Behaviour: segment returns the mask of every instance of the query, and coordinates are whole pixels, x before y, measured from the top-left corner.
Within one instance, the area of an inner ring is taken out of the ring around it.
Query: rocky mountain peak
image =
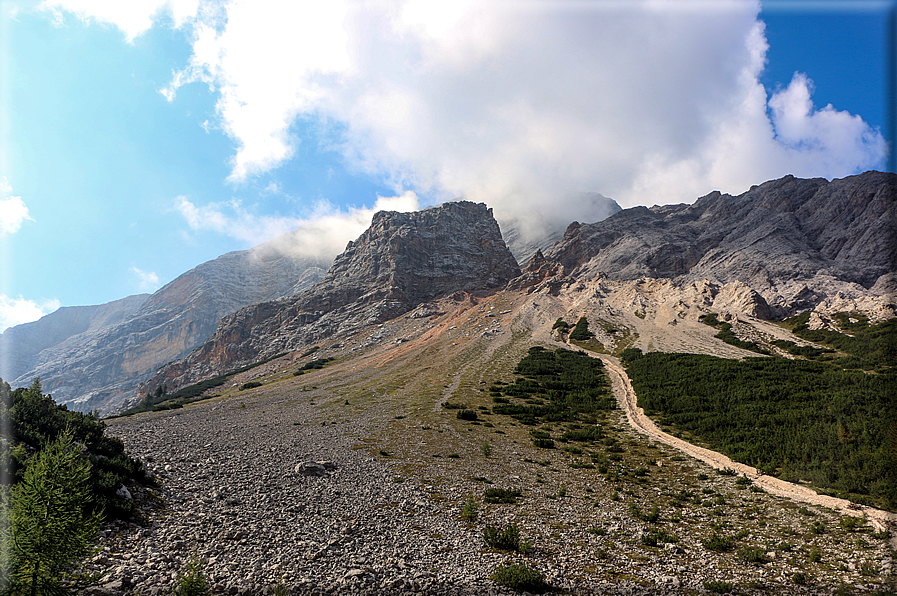
[[[151,391],[162,384],[174,388],[250,363],[256,359],[290,351],[327,337],[337,336],[367,325],[376,324],[406,313],[423,303],[461,291],[475,293],[494,291],[521,274],[518,264],[506,246],[490,207],[460,200],[412,213],[379,212],[373,217],[371,226],[356,240],[348,243],[345,251],[335,259],[325,278],[302,294],[244,308],[224,318],[211,339],[183,360],[164,367],[142,387],[141,391]]]
[[[518,264],[505,245],[491,209],[483,205],[461,200],[412,213],[380,212],[374,215],[371,226],[355,241],[349,243],[345,251],[336,258],[324,282],[347,283],[366,290],[381,289],[392,299],[415,305],[421,302],[459,290],[474,291],[498,287],[520,274]]]
[[[861,291],[884,286],[877,281],[894,270],[897,263],[897,237],[894,233],[897,204],[897,175],[873,171],[841,179],[798,179],[790,175],[758,185],[736,197],[715,191],[690,204],[628,208],[600,222],[585,225],[571,224],[561,241],[545,253],[546,260],[560,264],[572,275],[586,278],[604,274],[612,279],[669,278],[687,282],[704,279],[723,284],[740,280],[756,290],[770,306],[771,316],[779,317],[812,307],[832,291],[832,282],[856,284]]]

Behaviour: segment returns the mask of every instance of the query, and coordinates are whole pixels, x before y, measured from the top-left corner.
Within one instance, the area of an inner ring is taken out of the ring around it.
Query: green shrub
[[[856,516],[848,515],[840,518],[839,523],[844,530],[848,532],[855,532],[860,528],[865,525],[865,518],[861,518]]]
[[[261,382],[254,381],[250,381],[240,385],[239,390],[241,391],[250,389],[263,386]]]
[[[656,546],[661,543],[674,543],[679,541],[679,537],[675,535],[667,533],[664,529],[652,529],[650,532],[642,534],[640,540],[643,545],[650,546]]]
[[[86,514],[90,496],[91,465],[75,445],[71,431],[66,430],[37,453],[30,462],[23,478],[12,488],[12,506],[9,516],[10,534],[5,522],[0,530],[0,546],[4,568],[0,569],[0,579],[9,579],[12,593],[50,594],[65,593],[61,581],[71,567],[91,553],[90,545],[102,522],[101,513]],[[72,580],[89,582],[97,579],[77,574]],[[11,556],[11,568],[6,568],[7,563],[6,556]]]
[[[734,587],[732,583],[719,580],[708,580],[703,582],[703,585],[706,590],[716,593],[723,594],[727,594],[732,591]]]
[[[470,494],[461,510],[460,518],[465,521],[472,522],[476,520],[478,516],[479,505],[474,495]]]
[[[522,490],[517,489],[489,488],[485,490],[484,499],[486,503],[497,504],[516,504],[518,499],[522,494]]]
[[[792,575],[792,580],[795,584],[800,585],[805,585],[809,583],[809,577],[805,573],[801,572],[797,572]]]
[[[583,316],[577,322],[569,336],[569,339],[575,341],[586,341],[593,337],[593,333],[589,331],[587,318]]]
[[[864,561],[861,565],[859,570],[860,574],[864,576],[873,577],[879,575],[880,571],[878,567],[873,563],[869,561]]]
[[[553,439],[547,438],[534,438],[533,441],[534,446],[539,447],[537,448],[553,449],[555,446]]]
[[[765,554],[765,550],[761,547],[744,546],[737,551],[738,558],[744,562],[755,564],[762,564],[767,562]]]
[[[461,420],[473,421],[478,419],[478,413],[474,410],[466,409],[462,409],[457,412],[456,417]]]
[[[643,354],[641,349],[637,348],[625,348],[620,354],[621,362],[626,366],[642,357]]]
[[[559,329],[566,331],[566,329],[570,327],[569,326],[563,319],[564,318],[558,318],[554,324],[553,325],[552,330]]]
[[[702,545],[708,550],[715,552],[722,552],[732,550],[734,547],[734,538],[721,535],[714,531],[709,538],[702,541]]]
[[[629,512],[634,518],[644,522],[656,523],[660,517],[660,511],[659,506],[655,504],[652,508],[650,512],[646,513],[642,511],[636,502],[631,501],[629,505]]]
[[[551,587],[545,581],[542,573],[523,564],[513,564],[499,567],[489,578],[498,584],[519,591],[523,591],[533,593],[541,593],[546,591]]]
[[[64,405],[56,404],[50,395],[44,395],[39,381],[35,380],[30,387],[10,391],[9,385],[0,379],[0,394],[4,398],[0,408],[0,458],[0,466],[6,473],[3,477],[4,482],[15,484],[22,480],[35,455],[66,431],[70,432],[73,440],[84,447],[90,470],[88,506],[91,511],[102,511],[108,519],[131,517],[134,503],[115,494],[121,485],[135,482],[145,485],[155,485],[153,481],[147,477],[141,463],[128,456],[121,439],[104,435],[106,424],[95,415],[71,411]]]
[[[195,553],[187,563],[185,573],[178,576],[176,580],[176,585],[173,591],[175,596],[211,596],[212,592],[209,582],[204,573],[204,564]]]
[[[502,529],[489,525],[486,526],[483,531],[483,539],[486,546],[494,549],[508,551],[516,551],[520,550],[520,532],[518,527],[514,524],[509,524],[506,528]]]
[[[814,546],[810,550],[808,556],[808,561],[812,563],[817,563],[821,562],[822,558],[822,552],[819,548]]]
[[[560,438],[564,441],[569,441],[584,442],[597,441],[603,439],[604,435],[602,430],[599,426],[595,425],[581,429],[569,430],[563,433]]]

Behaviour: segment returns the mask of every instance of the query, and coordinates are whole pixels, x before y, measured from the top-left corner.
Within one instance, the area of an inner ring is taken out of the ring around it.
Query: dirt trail
[[[830,508],[845,514],[856,516],[866,515],[875,529],[879,531],[886,529],[891,530],[891,545],[897,549],[897,515],[870,507],[858,506],[846,500],[817,494],[813,489],[791,483],[766,475],[760,474],[755,468],[735,462],[724,455],[692,444],[661,431],[637,404],[637,398],[627,374],[617,359],[609,356],[592,354],[602,360],[611,377],[615,395],[620,406],[625,411],[630,425],[636,430],[654,439],[677,449],[718,469],[733,469],[749,478],[758,486],[769,493],[797,501]]]

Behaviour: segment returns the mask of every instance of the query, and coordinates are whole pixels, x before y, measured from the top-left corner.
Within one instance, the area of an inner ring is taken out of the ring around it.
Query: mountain
[[[365,326],[377,324],[404,314],[423,303],[458,292],[493,292],[521,274],[518,264],[506,246],[491,210],[483,204],[459,201],[411,213],[381,212],[374,215],[370,228],[337,257],[324,279],[303,294],[246,307],[223,319],[213,337],[184,360],[164,367],[142,387],[142,393],[163,385],[175,388],[245,365],[257,359],[290,351],[324,338],[336,338]]]
[[[58,401],[78,410],[105,410],[116,405],[164,363],[184,357],[213,334],[221,318],[244,306],[300,292],[322,278],[328,263],[322,260],[285,255],[265,244],[250,250],[228,253],[186,272],[150,296],[136,296],[99,306],[63,308],[35,322],[10,328],[0,338],[2,377],[15,386],[27,386],[35,376],[40,378],[44,389]]]
[[[149,294],[141,294],[114,301],[103,305],[68,307],[62,307],[36,321],[8,328],[0,336],[0,378],[14,380],[26,377],[36,368],[42,352],[50,350],[75,336],[98,333],[100,330],[117,325],[134,315],[149,298]]]
[[[575,278],[593,278],[600,275],[609,279],[670,278],[682,284],[704,280],[719,284],[740,282],[752,288],[763,300],[758,312],[768,318],[781,318],[813,307],[840,292],[883,295],[893,291],[893,276],[897,268],[897,235],[895,229],[897,202],[897,175],[871,172],[842,179],[799,179],[789,176],[762,184],[736,197],[714,191],[691,204],[629,208],[595,224],[571,224],[560,241],[544,253],[544,259],[530,271],[561,269]]]
[[[598,222],[623,210],[617,202],[598,193],[579,193],[572,197],[567,197],[561,203],[564,207],[556,212],[553,218],[545,217],[537,217],[538,221],[528,221],[517,218],[502,218],[499,213],[498,220],[502,230],[504,239],[509,249],[520,264],[526,262],[539,251],[546,251],[563,238],[564,233],[570,221],[574,219],[590,222]]]
[[[820,313],[860,310],[878,320],[894,316],[897,281],[897,241],[894,233],[897,175],[868,172],[836,180],[784,178],[763,183],[737,196],[714,192],[687,204],[620,209],[615,202],[600,195],[585,195],[599,221],[569,224],[563,234],[550,226],[541,238],[522,222],[510,222],[503,238],[491,209],[468,202],[449,203],[414,213],[376,213],[370,228],[340,254],[326,273],[327,262],[289,254],[276,240],[247,251],[230,253],[187,272],[151,296],[136,296],[102,306],[63,309],[34,323],[11,328],[0,337],[0,374],[15,385],[28,385],[36,375],[57,400],[82,410],[98,408],[105,413],[164,383],[170,390],[267,357],[342,338],[402,316],[425,318],[440,308],[430,303],[460,291],[482,296],[505,288],[513,292],[562,295],[568,307],[595,311],[598,303],[610,313],[640,313],[624,322],[644,337],[650,336],[641,317],[667,325],[707,310],[771,320],[814,309]],[[528,260],[522,273],[512,253]],[[662,334],[653,336],[655,346],[665,345]]]

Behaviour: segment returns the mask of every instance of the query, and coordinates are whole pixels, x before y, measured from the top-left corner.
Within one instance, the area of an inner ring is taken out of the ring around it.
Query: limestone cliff
[[[588,278],[604,275],[611,279],[672,278],[683,284],[706,279],[719,284],[740,281],[756,291],[769,306],[768,316],[780,317],[811,308],[838,292],[857,293],[884,291],[889,274],[897,270],[897,237],[895,230],[897,202],[897,174],[868,172],[842,179],[798,179],[791,176],[761,184],[736,197],[714,192],[690,204],[630,208],[594,224],[571,223],[562,240],[544,253],[545,261],[540,268],[561,268],[569,276]]]
[[[427,301],[461,291],[474,293],[495,290],[520,274],[519,266],[505,244],[491,210],[484,205],[463,201],[449,203],[413,213],[381,212],[374,215],[370,228],[339,255],[323,280],[302,294],[244,308],[225,318],[212,338],[182,361],[166,366],[142,387],[142,391],[151,391],[163,384],[172,389],[227,371],[257,359],[292,350],[320,339],[337,337],[352,330],[396,317]]]

